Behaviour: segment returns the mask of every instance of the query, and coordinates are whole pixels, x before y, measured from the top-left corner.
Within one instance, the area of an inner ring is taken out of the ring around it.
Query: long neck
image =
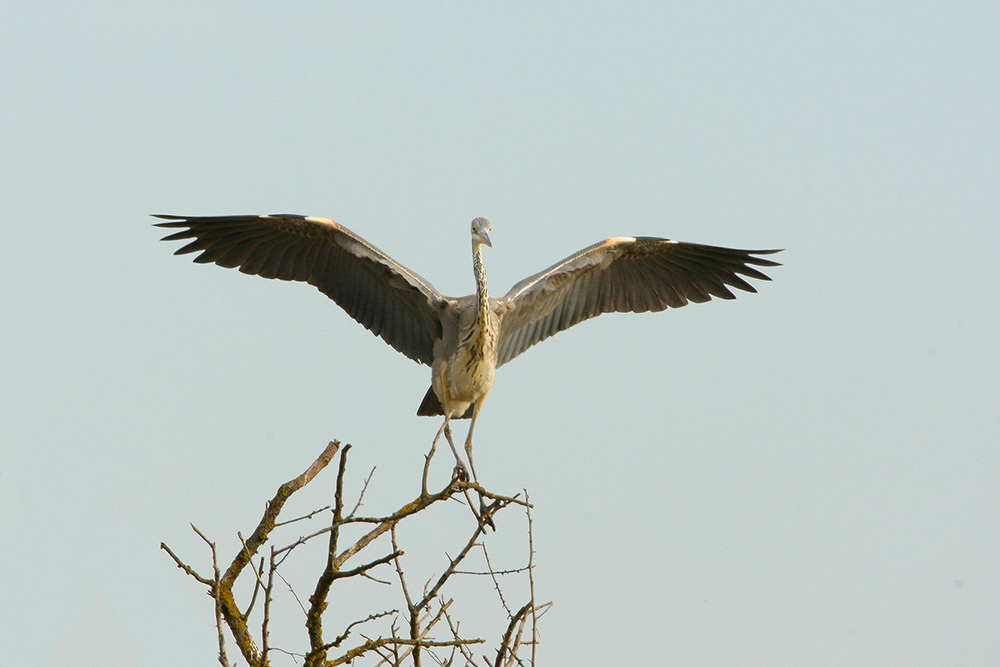
[[[489,308],[489,297],[487,285],[487,278],[485,269],[482,259],[481,243],[473,242],[473,265],[476,283],[477,308],[476,317],[478,323],[482,324],[487,321]]]

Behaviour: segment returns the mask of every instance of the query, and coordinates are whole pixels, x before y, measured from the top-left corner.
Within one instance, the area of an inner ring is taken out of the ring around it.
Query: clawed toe
[[[493,514],[496,509],[496,503],[487,504],[483,496],[480,497],[479,520],[481,525],[488,526],[496,532],[496,527],[492,517]]]

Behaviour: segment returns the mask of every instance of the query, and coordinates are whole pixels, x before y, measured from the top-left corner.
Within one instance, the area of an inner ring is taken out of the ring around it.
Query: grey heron
[[[159,227],[181,229],[164,237],[163,241],[190,240],[174,254],[199,253],[194,262],[213,263],[263,277],[310,283],[333,300],[358,322],[408,358],[431,367],[431,384],[416,414],[423,416],[445,416],[434,442],[444,433],[461,468],[463,464],[451,438],[450,423],[453,419],[471,418],[465,449],[475,479],[471,445],[476,420],[491,387],[495,370],[537,343],[580,322],[603,313],[659,311],[717,298],[734,299],[733,288],[752,293],[757,290],[742,277],[771,280],[753,266],[770,267],[779,263],[760,257],[778,250],[738,250],[650,237],[616,237],[594,244],[517,283],[500,299],[489,297],[481,246],[491,246],[489,220],[477,217],[470,225],[476,294],[458,298],[444,296],[427,281],[345,227],[327,218],[281,214],[204,217],[157,215]]]

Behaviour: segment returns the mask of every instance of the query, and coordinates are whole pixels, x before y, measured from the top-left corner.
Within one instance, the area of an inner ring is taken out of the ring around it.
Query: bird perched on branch
[[[593,245],[520,282],[500,299],[489,297],[481,247],[490,245],[490,221],[478,217],[470,224],[476,294],[458,298],[442,295],[427,281],[339,223],[325,218],[283,214],[201,217],[158,215],[160,227],[181,229],[162,240],[191,240],[174,254],[199,253],[194,262],[211,263],[264,277],[310,283],[341,306],[350,316],[407,357],[432,367],[431,384],[416,414],[445,416],[434,442],[444,433],[458,462],[465,469],[451,437],[450,420],[471,418],[465,449],[475,478],[471,439],[478,414],[493,383],[495,370],[533,345],[577,323],[603,313],[660,311],[716,298],[735,299],[729,288],[757,292],[742,276],[762,280],[770,279],[752,266],[773,267],[779,264],[762,257],[778,250],[738,250],[649,237],[615,237]]]

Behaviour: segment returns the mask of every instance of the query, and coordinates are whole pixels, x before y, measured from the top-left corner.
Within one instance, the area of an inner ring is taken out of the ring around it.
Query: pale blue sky
[[[192,520],[231,551],[277,485],[301,471],[332,437],[354,444],[352,468],[359,478],[378,466],[368,502],[387,505],[407,498],[438,422],[413,416],[430,374],[373,337],[317,291],[174,258],[147,214],[300,213],[333,217],[455,296],[473,291],[467,223],[480,214],[494,222],[486,261],[493,293],[603,237],[645,234],[727,246],[788,248],[758,294],[654,315],[601,317],[541,344],[501,370],[477,427],[476,468],[497,491],[528,489],[534,502],[539,598],[556,602],[542,627],[541,664],[826,665],[980,665],[1000,663],[1000,306],[996,250],[1000,244],[1000,6],[982,3],[564,4],[130,3],[13,3],[0,8],[0,264],[4,288],[0,297],[0,551],[6,583],[0,599],[0,665],[215,665],[210,602],[156,548],[163,539],[196,560],[205,557],[187,525]],[[498,552],[519,533],[509,526],[491,538]]]

